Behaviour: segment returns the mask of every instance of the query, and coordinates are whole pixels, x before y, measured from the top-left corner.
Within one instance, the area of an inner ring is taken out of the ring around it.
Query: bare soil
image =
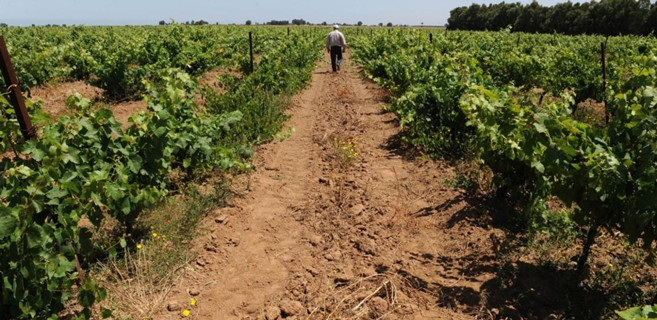
[[[103,89],[88,84],[82,81],[76,81],[72,82],[64,82],[44,85],[37,87],[31,89],[32,101],[43,101],[43,110],[52,117],[58,117],[67,113],[68,109],[66,105],[66,101],[68,97],[76,93],[90,100],[97,100],[101,98],[103,94]]]
[[[411,157],[399,144],[399,127],[394,114],[383,111],[385,94],[378,86],[360,77],[358,66],[351,64],[348,53],[341,73],[329,73],[326,62],[321,63],[313,74],[311,86],[293,99],[288,126],[295,127],[294,134],[286,140],[261,146],[256,151],[256,172],[235,184],[238,195],[232,206],[210,213],[197,240],[192,245],[199,253],[198,258],[184,271],[185,275],[153,315],[142,315],[156,319],[181,319],[181,309],[166,306],[182,305],[191,310],[190,319],[458,319],[493,318],[496,310],[489,310],[484,285],[491,286],[497,272],[496,249],[505,233],[481,222],[480,212],[468,203],[462,191],[446,187],[444,182],[454,176],[453,168],[443,162]],[[197,301],[194,307],[189,306],[190,297]],[[353,147],[343,148],[349,140]]]
[[[103,89],[88,84],[82,81],[76,81],[72,82],[64,82],[49,84],[31,89],[32,101],[43,101],[43,110],[52,118],[57,118],[69,112],[66,102],[67,98],[73,94],[78,93],[83,97],[93,101],[98,101],[102,99],[104,93]],[[116,102],[105,106],[113,111],[115,118],[122,124],[127,125],[130,116],[140,111],[144,111],[148,108],[145,100],[136,100],[134,101],[128,101]]]

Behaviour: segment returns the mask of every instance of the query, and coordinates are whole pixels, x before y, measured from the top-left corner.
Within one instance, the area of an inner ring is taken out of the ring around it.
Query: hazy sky
[[[244,23],[248,18],[255,23],[273,20],[289,20],[301,18],[314,23],[328,22],[351,23],[362,21],[366,24],[388,23],[415,25],[445,25],[451,9],[473,3],[496,3],[501,1],[476,1],[458,0],[454,1],[426,0],[287,0],[266,1],[258,0],[98,0],[0,0],[0,21],[11,25],[52,24],[118,25],[129,24],[155,24],[159,21],[173,19],[179,22],[195,20],[204,20],[215,24]],[[550,0],[538,1],[545,6],[564,1]],[[528,3],[532,1],[518,1]]]

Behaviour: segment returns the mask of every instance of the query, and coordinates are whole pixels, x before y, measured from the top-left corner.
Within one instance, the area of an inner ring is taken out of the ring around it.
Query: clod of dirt
[[[205,243],[204,249],[207,251],[216,253],[218,252],[217,249],[216,245],[215,245],[211,243],[207,243],[206,245]]]
[[[377,254],[377,246],[374,240],[373,240],[369,238],[365,238],[365,239],[358,240],[355,244],[355,248],[364,253],[369,255],[376,256]]]
[[[319,235],[312,235],[314,236],[310,236],[308,240],[312,246],[316,247],[320,245],[323,241],[322,237]]]
[[[268,320],[276,320],[280,318],[281,314],[281,309],[275,306],[270,306],[265,309],[265,319]]]
[[[331,183],[330,179],[324,178],[320,178],[318,179],[319,183],[327,185],[329,185],[330,187]]]
[[[281,302],[280,307],[281,314],[283,318],[300,315],[304,315],[306,314],[306,310],[303,306],[299,301],[298,301],[285,300]]]
[[[343,257],[342,252],[338,250],[334,250],[334,251],[328,253],[324,255],[325,259],[329,260],[327,261],[332,261],[339,260]]]
[[[354,276],[352,274],[345,272],[338,274],[334,277],[334,283],[339,284],[346,284],[350,282],[354,279]]]
[[[197,289],[189,289],[188,293],[192,296],[196,296],[200,295],[200,291]]]
[[[229,238],[227,241],[227,244],[232,246],[236,247],[240,244],[241,240],[241,238],[237,237],[233,238]]]
[[[365,207],[363,204],[357,204],[350,209],[351,213],[351,214],[355,216],[360,214],[364,211]]]
[[[369,316],[374,319],[379,318],[386,314],[388,312],[389,306],[388,302],[384,299],[380,297],[373,297],[367,304],[369,308]]]
[[[229,215],[227,214],[223,214],[216,218],[215,217],[215,222],[221,224],[227,224],[229,217]]]
[[[319,273],[315,268],[311,267],[307,267],[306,270],[311,276],[316,277],[316,276],[320,274]]]
[[[182,307],[180,303],[178,302],[169,302],[167,305],[167,310],[171,312],[174,312],[182,310]]]
[[[201,268],[205,267],[208,263],[208,261],[203,257],[199,257],[196,262],[197,266],[201,267]]]

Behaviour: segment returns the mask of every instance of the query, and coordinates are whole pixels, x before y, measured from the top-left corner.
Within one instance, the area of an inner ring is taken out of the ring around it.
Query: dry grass
[[[156,245],[143,246],[134,253],[126,248],[122,258],[116,258],[100,265],[100,272],[97,276],[104,279],[103,286],[107,289],[109,298],[107,304],[119,317],[130,316],[142,319],[147,318],[154,313],[156,307],[161,306],[167,297],[169,291],[179,279],[182,274],[181,270],[189,263],[189,259],[180,261],[179,266],[173,268],[164,274],[153,274],[152,269],[158,259],[157,255],[161,254],[163,248]]]
[[[379,274],[361,278],[323,298],[321,304],[314,308],[307,319],[381,319],[393,312],[399,306],[398,288],[398,284],[403,281],[400,276],[392,274]],[[388,306],[384,310],[374,307],[372,302],[376,299],[380,303],[381,299],[385,302],[384,306]]]
[[[175,286],[197,254],[192,248],[191,242],[197,234],[196,229],[201,218],[213,209],[225,205],[229,192],[223,180],[211,186],[197,186],[187,187],[184,193],[145,213],[140,219],[134,235],[128,241],[126,247],[102,262],[98,262],[92,275],[108,292],[107,299],[99,306],[112,310],[115,318],[150,319],[156,308],[161,307],[166,300],[170,290]]]

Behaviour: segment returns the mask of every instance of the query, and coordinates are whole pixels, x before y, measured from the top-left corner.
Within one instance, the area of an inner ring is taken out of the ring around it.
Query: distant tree
[[[321,25],[326,26],[327,24],[326,20],[325,22],[324,20],[321,24]]]
[[[392,22],[388,22],[387,25],[387,27],[392,27],[393,25],[393,23]]]
[[[535,0],[530,4],[531,5],[526,6],[520,15],[517,19],[513,29],[517,30],[522,30],[526,32],[541,32],[545,30],[543,27],[544,23],[547,19],[546,18],[546,8],[542,6]]]
[[[383,26],[383,23],[379,23],[378,26],[381,26],[379,27]]]
[[[512,26],[512,31],[550,33],[555,32],[572,35],[579,34],[601,34],[605,35],[636,34],[649,34],[657,29],[657,3],[651,4],[651,0],[603,0],[577,3],[569,1],[549,6],[540,5],[536,0],[524,6],[520,2],[485,5],[473,4],[468,7],[459,7],[452,10],[448,19],[448,29],[477,30],[498,30]]]
[[[158,24],[162,26],[162,25],[166,25],[166,24],[165,20],[161,20],[161,22],[160,20]]]
[[[248,25],[252,25],[252,21],[250,20],[246,20],[246,23],[244,24]]]
[[[644,29],[644,34],[650,34],[652,33],[653,35],[657,34],[657,4],[654,4],[651,9],[646,19],[646,23]]]
[[[293,25],[305,25],[308,23],[303,19],[293,19],[292,22]]]
[[[288,20],[272,20],[266,24],[273,25],[288,25],[290,24]]]
[[[4,23],[0,23],[0,28],[4,28],[8,27],[8,24]]]
[[[362,21],[358,21],[357,24],[357,26],[362,26],[363,24],[363,22]]]

